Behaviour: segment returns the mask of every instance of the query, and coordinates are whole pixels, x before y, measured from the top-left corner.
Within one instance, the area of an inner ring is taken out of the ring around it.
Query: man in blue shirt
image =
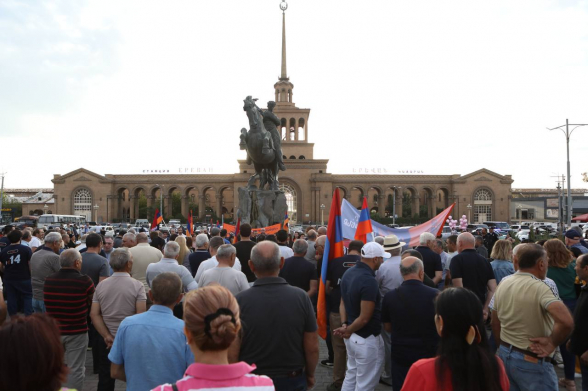
[[[17,315],[19,301],[23,306],[22,310],[26,316],[33,314],[32,300],[33,294],[32,289],[30,265],[29,264],[32,254],[31,248],[20,244],[22,233],[17,229],[10,232],[7,236],[11,244],[5,247],[0,254],[0,271],[4,271],[4,292],[6,297],[9,316]]]
[[[369,242],[361,248],[361,261],[346,271],[342,278],[340,287],[341,293],[340,315],[343,326],[334,330],[334,334],[344,338],[347,351],[347,370],[341,391],[363,390],[373,390],[378,383],[384,358],[384,345],[381,335],[381,297],[378,284],[375,278],[375,271],[379,269],[385,259],[391,256],[381,245],[375,242]]]
[[[153,304],[147,312],[129,317],[123,320],[119,327],[111,350],[108,357],[111,362],[111,376],[116,379],[127,381],[127,391],[150,390],[161,384],[172,383],[183,377],[186,370],[194,361],[194,357],[187,342],[184,332],[184,321],[175,317],[172,309],[183,299],[181,278],[175,273],[165,272],[157,275],[152,281],[149,296]]]

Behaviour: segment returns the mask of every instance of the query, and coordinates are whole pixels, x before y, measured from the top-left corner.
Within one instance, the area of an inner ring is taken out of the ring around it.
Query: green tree
[[[428,217],[428,206],[426,205],[420,205],[419,210],[419,216],[417,217],[425,218],[423,217]]]
[[[403,202],[402,203],[402,209],[400,217],[407,216],[412,216],[412,199],[410,193],[403,193],[402,198]]]

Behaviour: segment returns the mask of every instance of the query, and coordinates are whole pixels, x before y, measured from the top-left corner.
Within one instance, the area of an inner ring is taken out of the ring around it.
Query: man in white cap
[[[383,263],[377,272],[376,278],[381,296],[383,299],[386,293],[399,287],[403,282],[403,278],[400,272],[401,252],[406,243],[399,241],[398,237],[392,234],[383,238],[383,249],[392,256]],[[381,377],[380,382],[390,386],[392,385],[391,358],[388,353],[391,348],[391,335],[384,330],[384,326],[382,323],[382,335],[386,353],[385,358],[384,371]]]
[[[382,364],[384,360],[384,345],[381,335],[381,297],[375,276],[375,272],[379,269],[384,260],[391,257],[379,243],[369,241],[361,250],[361,260],[353,267],[347,270],[343,276],[341,283],[341,298],[340,312],[342,327],[334,330],[335,334],[344,338],[348,356],[346,376],[341,391],[367,390],[374,390],[379,381]]]

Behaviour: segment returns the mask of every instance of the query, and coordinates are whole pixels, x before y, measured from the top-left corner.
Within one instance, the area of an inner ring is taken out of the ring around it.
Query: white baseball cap
[[[376,242],[368,242],[362,247],[361,252],[362,257],[369,259],[378,257],[389,258],[391,257],[391,254],[385,251],[382,245],[381,245]]]

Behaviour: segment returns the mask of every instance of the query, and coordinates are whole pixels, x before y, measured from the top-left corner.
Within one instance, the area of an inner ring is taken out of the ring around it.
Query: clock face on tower
[[[288,5],[285,1],[282,1],[280,4],[280,8],[283,12],[284,11],[287,9]]]

